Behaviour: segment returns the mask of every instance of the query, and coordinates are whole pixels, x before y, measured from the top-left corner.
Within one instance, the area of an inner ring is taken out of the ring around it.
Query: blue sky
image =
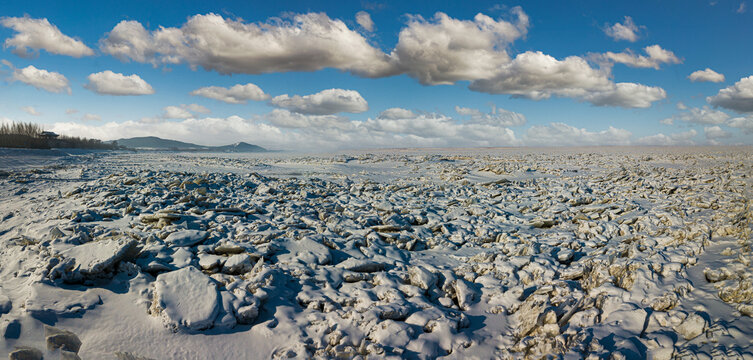
[[[628,145],[753,144],[753,48],[753,9],[744,1],[601,2],[597,1],[456,2],[442,1],[384,2],[337,2],[315,1],[275,2],[155,2],[31,1],[0,3],[0,40],[4,44],[0,58],[0,121],[35,121],[61,133],[106,139],[150,135],[208,144],[245,141],[272,148],[301,150],[425,146]],[[203,87],[230,87],[249,84],[264,92],[232,103],[190,93]],[[130,31],[141,26],[143,38]],[[129,31],[119,28],[123,21],[129,22]],[[688,78],[692,73],[709,68],[707,72]]]

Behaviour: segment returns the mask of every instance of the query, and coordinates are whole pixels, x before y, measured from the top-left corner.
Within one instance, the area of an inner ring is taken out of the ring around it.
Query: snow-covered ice
[[[181,247],[188,246],[193,246],[205,240],[207,236],[207,232],[203,231],[195,230],[181,230],[172,233],[168,235],[165,239],[165,243],[171,246]]]
[[[748,147],[714,148],[644,148],[405,150],[320,154],[84,153],[78,154],[2,151],[4,168],[0,177],[0,353],[12,358],[155,359],[182,358],[506,358],[753,358],[753,250],[751,246],[753,211],[753,149]]]
[[[219,305],[219,295],[216,284],[211,278],[192,266],[188,266],[179,270],[163,273],[156,277],[153,299],[152,312],[157,315],[162,317],[167,325],[176,330],[180,328],[199,330],[207,329],[212,326],[218,313]]]

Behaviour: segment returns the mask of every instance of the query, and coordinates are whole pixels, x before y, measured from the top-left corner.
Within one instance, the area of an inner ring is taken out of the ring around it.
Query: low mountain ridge
[[[193,151],[228,152],[265,152],[269,150],[257,145],[250,144],[243,142],[220,146],[207,146],[184,142],[175,140],[165,139],[153,136],[138,137],[119,139],[114,141],[119,145],[128,148],[147,150]]]

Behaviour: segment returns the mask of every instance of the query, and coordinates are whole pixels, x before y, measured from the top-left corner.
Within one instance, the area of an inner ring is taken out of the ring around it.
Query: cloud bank
[[[127,137],[155,135],[178,140],[210,145],[217,145],[245,141],[273,149],[312,151],[331,151],[349,149],[411,147],[489,147],[514,146],[684,145],[694,144],[698,133],[695,129],[669,134],[657,134],[636,139],[630,131],[612,125],[597,131],[581,128],[560,122],[532,126],[518,133],[511,128],[520,125],[526,120],[522,115],[503,109],[494,108],[489,112],[458,106],[459,118],[442,114],[395,108],[384,110],[379,116],[361,121],[335,114],[317,115],[297,113],[284,109],[277,109],[265,114],[244,118],[239,116],[219,117],[198,117],[178,110],[186,110],[185,105],[174,109],[164,108],[165,113],[175,110],[177,115],[186,117],[173,121],[133,121],[90,124],[64,122],[52,124],[52,130],[59,133],[98,138],[105,140]],[[708,142],[726,138],[728,131],[713,125],[703,130]],[[753,133],[753,118],[730,121],[727,125],[747,129]]]
[[[137,21],[121,21],[99,43],[101,51],[125,61],[135,61],[159,65],[184,63],[195,69],[199,67],[225,74],[254,74],[295,71],[313,71],[329,68],[339,69],[358,76],[374,78],[406,74],[424,85],[443,85],[470,80],[470,90],[539,100],[553,96],[567,97],[601,106],[646,107],[666,97],[664,89],[640,84],[612,82],[610,66],[598,69],[591,66],[585,58],[574,56],[558,59],[539,51],[528,51],[512,56],[509,48],[513,42],[526,36],[530,25],[529,16],[519,7],[514,7],[501,18],[493,18],[480,12],[471,19],[457,19],[439,11],[430,19],[411,15],[399,33],[397,43],[391,51],[385,52],[340,20],[330,18],[324,13],[296,14],[263,22],[252,23],[225,18],[216,14],[197,15],[190,17],[181,27],[164,27],[150,31]],[[656,68],[665,63],[680,63],[681,59],[656,44],[645,48],[646,56],[629,52],[600,54],[602,61],[610,63],[620,62],[631,66]],[[204,95],[198,90],[192,93],[234,103],[241,103],[250,98],[226,96],[221,89],[211,88]],[[366,12],[356,15],[357,24],[367,31],[373,30],[373,22]],[[638,29],[627,17],[624,24],[616,24],[611,28]],[[614,31],[615,36],[624,36],[625,31]],[[263,95],[260,89],[254,100],[259,100]],[[636,101],[625,98],[636,95]]]

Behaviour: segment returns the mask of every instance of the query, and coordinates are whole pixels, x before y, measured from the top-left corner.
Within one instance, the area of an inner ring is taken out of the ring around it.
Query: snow
[[[750,248],[753,148],[642,148],[431,150],[381,151],[310,155],[286,154],[117,153],[67,155],[59,162],[36,163],[17,154],[4,161],[21,163],[0,176],[0,348],[0,356],[24,345],[37,349],[44,358],[61,358],[60,350],[48,350],[45,324],[69,332],[81,341],[80,358],[326,358],[362,356],[366,358],[520,358],[524,357],[597,358],[744,358],[753,356],[753,292]]]

